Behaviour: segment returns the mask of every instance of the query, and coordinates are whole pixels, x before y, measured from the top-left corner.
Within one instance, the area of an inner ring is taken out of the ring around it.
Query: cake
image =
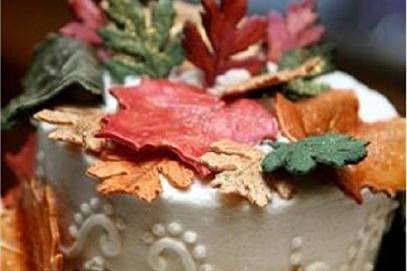
[[[366,271],[374,269],[376,255],[398,205],[394,195],[405,190],[405,121],[385,97],[349,75],[334,69],[331,48],[321,40],[325,30],[318,22],[314,1],[305,0],[291,5],[285,15],[272,10],[268,16],[246,16],[247,0],[202,0],[202,7],[169,0],[149,1],[106,0],[99,3],[88,0],[69,0],[77,19],[52,35],[37,49],[33,63],[24,81],[25,93],[3,110],[2,127],[10,127],[18,119],[28,115],[36,129],[18,154],[8,154],[7,161],[21,181],[18,188],[10,193],[14,203],[3,213],[2,232],[8,222],[14,227],[1,248],[10,256],[1,263],[7,270],[150,271]]]

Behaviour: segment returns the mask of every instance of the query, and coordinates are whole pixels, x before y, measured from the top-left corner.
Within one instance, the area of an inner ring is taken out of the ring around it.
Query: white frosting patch
[[[223,90],[227,87],[231,85],[240,84],[238,83],[244,82],[250,79],[251,75],[248,70],[244,69],[231,69],[221,75],[218,75],[215,80],[215,86],[212,88],[208,89],[209,92],[214,95],[221,95]]]
[[[267,62],[266,69],[267,67],[267,71],[270,75],[271,74],[277,73],[278,69],[278,65],[276,63],[272,62]]]
[[[201,88],[204,86],[204,73],[199,69],[195,68],[186,70],[187,71],[182,71],[178,68],[174,68],[171,72],[168,79],[173,82],[181,82],[185,83]]]
[[[397,116],[397,112],[395,108],[385,96],[361,83],[352,76],[340,71],[337,71],[321,76],[314,81],[318,82],[325,83],[336,89],[351,90],[355,92],[358,98],[360,104],[359,115],[362,120],[366,122],[373,122],[382,120],[386,120]]]

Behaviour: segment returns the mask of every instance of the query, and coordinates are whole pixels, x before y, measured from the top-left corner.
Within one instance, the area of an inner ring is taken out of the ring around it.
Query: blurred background
[[[395,105],[401,115],[405,116],[405,100],[406,96],[405,87],[405,16],[406,4],[405,0],[324,0],[317,3],[322,22],[327,28],[327,39],[335,43],[338,47],[338,69],[348,72],[367,85],[384,93]],[[29,63],[34,46],[44,38],[48,32],[56,31],[61,26],[70,20],[69,8],[66,0],[38,0],[34,1],[18,0],[6,0],[2,3],[1,18],[1,59],[2,63],[1,68],[2,75],[1,86],[1,105],[3,106],[21,91],[20,81]],[[405,226],[403,217],[398,213],[389,234],[385,238],[376,271],[397,271],[406,270],[405,261]],[[6,151],[15,151],[24,139],[31,128],[25,127],[19,127],[12,131],[2,133],[2,158]],[[275,0],[250,0],[249,13],[264,14],[271,8],[283,11],[291,1]],[[3,193],[15,183],[14,177],[4,164],[2,159],[1,176]]]

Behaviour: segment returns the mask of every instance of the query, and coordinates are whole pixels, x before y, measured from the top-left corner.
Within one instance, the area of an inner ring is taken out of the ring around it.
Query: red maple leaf
[[[71,7],[75,16],[79,21],[74,21],[67,24],[60,29],[60,31],[63,35],[71,37],[90,44],[97,45],[101,44],[102,40],[101,39],[96,32],[99,27],[103,26],[106,22],[105,16],[102,11],[96,3],[92,0],[69,0],[69,4]]]
[[[316,25],[318,17],[315,11],[316,5],[314,0],[304,0],[300,3],[294,4],[289,7],[286,17],[276,11],[271,11],[268,16],[267,40],[269,49],[268,52],[268,59],[275,62],[278,61],[284,52],[297,48],[308,46],[320,40],[326,29],[321,25]]]
[[[242,99],[228,104],[217,98],[204,93],[199,93],[199,89],[183,83],[175,83],[165,80],[154,80],[144,79],[139,86],[126,88],[122,87],[115,88],[112,92],[119,100],[121,107],[118,113],[105,117],[105,124],[98,136],[112,139],[138,150],[142,148],[153,148],[168,149],[177,155],[181,160],[190,165],[203,177],[209,173],[208,169],[200,163],[199,159],[209,148],[212,143],[225,138],[244,143],[255,143],[264,138],[274,138],[278,131],[276,119],[258,103],[246,99]]]
[[[205,43],[196,26],[188,21],[184,28],[184,34],[183,45],[187,59],[204,71],[207,85],[213,85],[217,75],[222,74],[232,68],[246,68],[250,73],[255,74],[259,72],[265,63],[258,56],[249,57],[239,60],[231,58],[234,54],[247,49],[251,45],[259,41],[263,38],[266,31],[267,22],[265,18],[258,16],[252,16],[247,18],[240,24],[247,10],[247,0],[221,0],[219,7],[214,0],[202,0],[204,11],[201,15],[204,28],[209,39],[211,50]]]
[[[34,162],[36,150],[37,138],[35,133],[29,135],[26,141],[17,153],[6,153],[5,159],[6,163],[15,174],[20,181],[26,181],[30,179],[35,176],[34,167]]]

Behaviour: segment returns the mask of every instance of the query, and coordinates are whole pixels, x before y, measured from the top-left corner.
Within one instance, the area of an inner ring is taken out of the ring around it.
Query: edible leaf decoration
[[[329,134],[321,136],[311,136],[297,142],[287,143],[275,142],[277,143],[270,143],[274,150],[268,154],[262,163],[263,172],[272,172],[283,167],[288,172],[295,175],[301,175],[309,173],[316,168],[318,164],[326,165],[337,168],[342,167],[348,164],[353,164],[357,163],[366,157],[367,153],[366,147],[368,143],[367,141],[355,139],[349,136],[340,134]]]
[[[405,190],[406,182],[405,136],[406,130],[405,118],[395,118],[389,121],[362,125],[355,131],[355,137],[371,142],[367,148],[369,154],[366,159],[356,165],[349,166],[337,172],[338,175],[337,182],[345,191],[359,202],[362,203],[362,196],[360,192],[363,187],[371,188],[373,191],[384,192],[393,197],[396,192]]]
[[[95,95],[101,95],[102,84],[101,79],[102,69],[92,51],[87,46],[80,42],[70,38],[55,35],[51,35],[38,49],[35,54],[34,60],[30,68],[23,81],[24,92],[19,96],[11,101],[2,111],[2,128],[6,128],[11,127],[15,118],[23,112],[34,108],[40,106],[66,89],[74,85],[78,87],[74,91],[83,90]]]
[[[313,73],[316,68],[318,68],[321,60],[318,58],[314,58],[308,60],[301,65],[292,69],[288,69],[280,71],[273,73],[263,74],[255,76],[246,81],[236,84],[231,85],[221,89],[216,90],[217,94],[222,97],[242,95],[279,85],[285,84],[302,77],[307,76]]]
[[[92,166],[87,171],[88,175],[101,181],[97,186],[97,191],[105,195],[112,194],[128,194],[149,202],[155,199],[162,191],[160,178],[160,174],[166,177],[170,184],[175,187],[180,189],[184,189],[190,186],[194,177],[194,173],[179,162],[171,159],[158,157],[148,158],[144,157],[143,160],[132,160],[123,158],[119,158],[114,160],[108,160],[99,162]]]
[[[221,0],[219,5],[213,0],[203,0],[202,3],[204,10],[201,16],[204,29],[211,45],[206,44],[197,27],[191,23],[186,23],[184,30],[184,35],[183,44],[187,59],[204,71],[207,85],[211,86],[214,84],[216,76],[224,73],[228,70],[234,68],[242,68],[246,69],[252,74],[258,73],[264,65],[264,61],[257,56],[253,56],[238,60],[231,57],[240,52],[245,50],[250,46],[261,40],[264,36],[267,22],[265,18],[257,16],[251,16],[242,21],[247,11],[247,0]]]
[[[268,57],[269,61],[278,62],[282,56],[283,53],[294,49],[308,46],[318,42],[321,38],[325,31],[324,27],[316,24],[318,17],[315,11],[315,0],[303,0],[302,2],[291,5],[285,17],[276,11],[271,11],[268,16],[267,40],[268,44]]]
[[[292,140],[303,139],[311,135],[322,135],[326,133],[343,133],[351,134],[359,124],[358,114],[359,106],[357,98],[353,92],[347,91],[332,90],[319,96],[299,102],[292,102],[279,93],[276,95],[275,104],[275,111],[282,131],[285,136]]]
[[[70,6],[77,20],[69,23],[62,27],[60,31],[63,35],[74,38],[89,44],[96,45],[101,45],[101,39],[97,33],[97,29],[101,27],[106,23],[106,19],[102,11],[99,7],[94,0],[68,0]]]
[[[212,187],[218,188],[221,193],[235,193],[247,198],[250,202],[263,208],[271,200],[271,189],[267,184],[261,172],[261,162],[265,155],[260,151],[244,144],[240,144],[229,140],[222,140],[211,145],[211,150],[203,155],[201,159],[210,169],[219,172],[211,183]]]
[[[308,80],[303,79],[301,78],[302,79],[297,79],[289,82],[283,87],[285,96],[289,97],[292,100],[298,100],[303,98],[307,98],[319,95],[326,92],[330,90],[330,86],[326,84],[322,83],[318,83]]]
[[[170,30],[174,24],[175,12],[172,0],[160,0],[151,4],[151,23],[147,23],[144,11],[144,6],[137,0],[106,0],[103,5],[110,20],[109,24],[105,27],[101,28],[98,33],[103,38],[103,44],[113,51],[113,56],[105,64],[116,78],[123,81],[125,76],[130,75],[146,75],[153,78],[162,78],[167,77],[172,68],[181,64],[184,60],[182,47],[178,35],[170,36]]]
[[[6,153],[5,158],[6,163],[14,173],[18,179],[22,182],[29,180],[35,176],[35,170],[34,166],[36,161],[34,161],[37,149],[37,138],[36,134],[32,133],[28,137],[17,153]]]
[[[187,84],[170,82],[165,80],[157,80],[143,79],[139,86],[130,88],[117,88],[112,91],[119,101],[121,108],[116,114],[106,117],[104,126],[99,134],[100,137],[109,138],[138,150],[144,147],[164,149],[168,149],[174,153],[184,162],[188,164],[204,176],[209,173],[208,169],[200,163],[199,157],[205,153],[213,142],[223,139],[230,139],[238,142],[253,144],[265,138],[274,138],[278,132],[275,117],[264,109],[261,105],[253,101],[242,99],[229,103],[223,101],[208,94],[202,93],[199,89]]]
[[[101,121],[104,114],[100,111],[95,109],[87,108],[64,107],[60,107],[56,110],[52,110],[46,109],[39,112],[34,115],[34,119],[56,125],[59,127],[50,133],[48,137],[55,140],[67,142],[82,146],[84,149],[95,152],[101,152],[106,144],[105,139],[96,138],[95,135],[101,128]]]

